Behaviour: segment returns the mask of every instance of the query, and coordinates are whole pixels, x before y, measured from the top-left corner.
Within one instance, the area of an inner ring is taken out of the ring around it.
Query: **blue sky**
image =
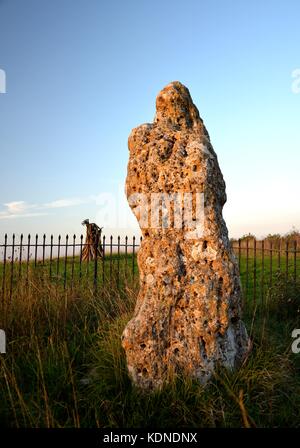
[[[81,221],[87,217],[105,227],[105,233],[135,233],[137,228],[123,193],[128,158],[127,139],[131,129],[139,124],[152,121],[155,111],[155,96],[170,81],[179,80],[188,87],[210,134],[226,182],[228,199],[223,212],[232,237],[253,231],[258,237],[273,232],[285,233],[293,227],[300,228],[299,182],[300,142],[299,128],[300,94],[293,86],[292,72],[300,68],[300,1],[195,1],[150,1],[51,0],[0,0],[0,68],[6,72],[6,94],[0,94],[1,169],[0,210],[0,233],[82,233]]]

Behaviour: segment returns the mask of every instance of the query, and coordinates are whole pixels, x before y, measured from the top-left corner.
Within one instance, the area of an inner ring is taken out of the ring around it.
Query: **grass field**
[[[133,257],[131,252],[118,254],[107,251],[104,260],[98,259],[96,269],[94,261],[86,262],[80,262],[79,256],[72,256],[49,259],[35,261],[31,259],[29,263],[23,262],[7,260],[5,265],[0,261],[0,289],[5,290],[5,295],[11,295],[12,289],[20,285],[20,279],[25,280],[31,276],[38,277],[40,282],[49,282],[58,288],[77,287],[75,288],[96,286],[100,288],[111,287],[118,287],[121,291],[127,282],[133,282],[138,275],[136,253]],[[247,257],[246,251],[242,250],[239,257],[238,249],[235,251],[238,259],[245,301],[263,301],[267,290],[273,285],[278,275],[282,275],[290,284],[300,277],[300,251],[295,254],[291,251],[287,256],[284,250],[278,254],[275,250],[272,257],[267,253],[263,254],[258,250],[255,255],[253,249],[249,249]]]
[[[28,276],[22,271],[20,279],[15,269],[11,299],[1,303],[0,316],[0,328],[5,329],[7,337],[7,353],[0,356],[0,426],[5,427],[213,427],[300,427],[300,356],[291,352],[292,330],[300,327],[299,311],[300,305],[300,281],[294,278],[294,264],[289,262],[287,273],[283,263],[279,271],[274,263],[271,276],[266,259],[264,269],[264,281],[261,282],[262,264],[256,259],[256,289],[254,285],[253,260],[248,259],[248,275],[246,279],[245,258],[241,258],[241,276],[244,289],[248,286],[244,309],[244,319],[253,342],[253,351],[240,370],[234,373],[219,369],[210,385],[205,388],[188,378],[178,377],[157,393],[143,394],[134,388],[129,381],[120,340],[121,333],[132,314],[138,288],[138,275],[133,276],[133,258],[119,260],[121,287],[117,288],[118,261],[113,254],[112,268],[108,262],[104,266],[105,286],[95,290],[92,277],[84,271],[84,276],[88,281],[75,281],[79,275],[79,263],[75,263],[72,282],[72,264],[67,260],[66,277],[63,270],[49,279],[49,265],[29,266]],[[99,282],[101,287],[103,266],[99,263]],[[10,275],[4,280],[5,288],[10,288]],[[255,288],[257,300],[252,300]],[[137,275],[137,268],[134,262],[134,271]]]

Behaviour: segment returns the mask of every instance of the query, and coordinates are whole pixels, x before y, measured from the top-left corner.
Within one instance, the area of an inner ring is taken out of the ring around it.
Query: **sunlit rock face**
[[[156,101],[156,115],[153,124],[144,124],[132,130],[128,143],[130,153],[126,185],[126,193],[130,205],[139,222],[144,237],[138,255],[138,261],[140,277],[140,289],[133,317],[127,325],[122,336],[122,344],[126,354],[128,370],[133,382],[139,387],[151,389],[159,387],[174,374],[183,373],[198,379],[205,384],[218,364],[235,369],[242,361],[248,349],[248,336],[244,325],[240,318],[241,308],[241,289],[237,263],[229,242],[227,228],[222,216],[222,209],[226,200],[225,185],[221,171],[207,131],[187,88],[179,82],[173,82],[165,87],[158,95]]]

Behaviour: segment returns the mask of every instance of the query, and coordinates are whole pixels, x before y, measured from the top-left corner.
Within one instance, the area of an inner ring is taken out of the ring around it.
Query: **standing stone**
[[[156,115],[153,124],[144,124],[132,130],[128,142],[130,154],[126,184],[126,192],[129,203],[141,226],[143,240],[138,255],[140,279],[140,289],[133,317],[127,325],[122,336],[122,344],[125,349],[129,373],[136,386],[151,389],[159,387],[173,374],[183,373],[198,379],[205,384],[218,364],[235,369],[244,358],[248,350],[249,342],[245,327],[240,318],[241,310],[241,290],[238,267],[229,241],[227,228],[222,216],[222,209],[226,200],[225,185],[221,171],[207,131],[187,88],[179,82],[172,82],[158,94],[156,101]]]

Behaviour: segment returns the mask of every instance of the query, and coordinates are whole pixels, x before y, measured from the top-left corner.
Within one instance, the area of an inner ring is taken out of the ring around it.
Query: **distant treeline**
[[[258,239],[255,235],[250,233],[245,235],[238,239],[234,238],[230,238],[232,243],[236,248],[240,240],[241,247],[246,247],[253,248],[255,240],[260,247],[263,241],[266,249],[272,247],[274,250],[279,248],[284,249],[288,243],[289,248],[296,244],[300,248],[300,231],[294,229],[284,235],[278,234],[268,234],[264,239]]]

